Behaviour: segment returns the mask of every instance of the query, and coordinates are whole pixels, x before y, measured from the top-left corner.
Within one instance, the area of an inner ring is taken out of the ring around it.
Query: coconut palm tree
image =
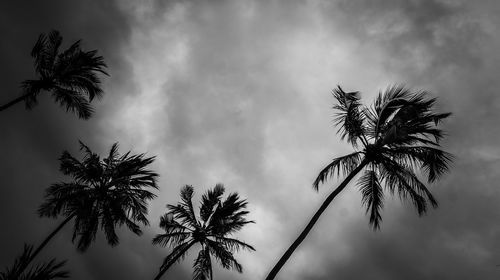
[[[147,202],[157,196],[149,190],[157,189],[156,180],[158,175],[147,168],[154,161],[154,157],[147,157],[143,154],[133,155],[128,152],[120,156],[118,152],[118,143],[113,144],[107,157],[103,159],[80,141],[80,149],[84,152],[83,160],[76,159],[69,152],[65,151],[60,158],[60,169],[63,174],[71,176],[72,180],[68,182],[55,183],[46,190],[45,201],[40,207],[38,212],[41,217],[57,218],[61,216],[65,218],[54,231],[50,233],[36,249],[29,259],[28,264],[66,224],[73,220],[74,224],[72,242],[77,241],[77,248],[81,251],[85,251],[95,239],[99,227],[104,231],[108,244],[115,246],[120,242],[115,227],[125,225],[136,235],[142,234],[139,224],[149,225],[147,218]]]
[[[452,155],[440,149],[439,141],[443,136],[443,132],[438,127],[439,123],[451,113],[437,113],[433,111],[436,99],[428,97],[428,93],[424,91],[413,91],[402,86],[390,86],[384,93],[380,93],[371,107],[361,105],[359,92],[344,92],[340,86],[332,92],[337,102],[333,108],[338,111],[335,119],[341,138],[346,140],[356,149],[353,153],[333,159],[319,174],[313,184],[315,190],[330,177],[341,173],[346,176],[343,182],[329,195],[297,238],[284,254],[269,274],[266,279],[273,279],[294,251],[305,238],[321,215],[333,200],[359,172],[364,171],[357,182],[362,195],[362,203],[366,208],[370,224],[374,230],[379,229],[382,219],[381,212],[383,207],[384,189],[391,194],[397,193],[401,199],[411,201],[420,216],[427,212],[428,203],[437,208],[437,201],[419,177],[422,170],[428,182],[434,182],[447,171],[452,159]]]
[[[61,270],[65,263],[65,261],[57,262],[54,258],[47,262],[39,264],[27,271],[23,273],[22,272],[27,265],[32,255],[33,251],[33,246],[29,245],[25,245],[22,255],[17,258],[11,268],[6,268],[4,272],[0,272],[0,280],[47,280],[67,278],[69,277],[69,273],[67,271]]]
[[[100,98],[103,94],[98,73],[108,75],[105,71],[106,66],[102,56],[97,56],[97,50],[87,51],[83,51],[80,46],[81,40],[77,41],[71,45],[68,49],[62,52],[59,51],[62,41],[62,37],[58,31],[52,31],[47,35],[41,34],[32,50],[31,55],[34,59],[34,63],[35,71],[38,76],[37,80],[25,80],[22,84],[22,95],[4,105],[0,106],[0,112],[24,100],[27,109],[33,108],[37,103],[38,97],[41,92],[50,92],[55,100],[68,111],[74,112],[82,119],[87,119],[91,117],[93,110],[90,104],[95,97]]]
[[[226,269],[235,269],[241,273],[242,267],[233,256],[234,252],[242,249],[255,250],[251,245],[231,237],[234,233],[238,231],[245,225],[254,221],[248,221],[245,217],[248,213],[245,209],[247,205],[246,200],[241,200],[237,193],[230,193],[225,200],[221,199],[225,190],[223,184],[217,184],[213,190],[209,190],[202,196],[199,217],[195,215],[192,199],[194,191],[192,186],[185,185],[181,190],[181,201],[176,205],[166,205],[170,211],[160,218],[160,227],[166,231],[162,234],[158,234],[153,240],[153,244],[158,244],[164,247],[169,246],[173,248],[171,253],[166,257],[157,276],[153,279],[158,280],[176,262],[182,260],[193,245],[199,244],[201,248],[194,263],[193,279],[199,280],[203,279],[212,280],[212,256]]]

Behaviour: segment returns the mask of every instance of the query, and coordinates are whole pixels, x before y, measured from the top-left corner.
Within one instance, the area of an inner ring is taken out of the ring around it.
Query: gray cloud
[[[18,107],[1,114],[0,121],[2,146],[6,147],[1,164],[1,212],[6,225],[0,233],[0,240],[13,240],[0,254],[0,266],[10,263],[25,241],[35,242],[55,225],[55,221],[37,219],[35,213],[45,187],[63,178],[58,174],[57,158],[64,148],[76,153],[76,139],[82,139],[103,153],[114,141],[120,141],[122,149],[158,155],[154,168],[161,174],[159,198],[151,204],[151,225],[141,238],[121,231],[121,245],[112,249],[100,238],[88,253],[78,254],[69,243],[70,229],[57,238],[46,255],[67,258],[75,279],[139,279],[152,276],[168,250],[150,246],[150,239],[158,232],[157,219],[165,211],[164,204],[177,202],[179,189],[184,183],[197,186],[197,196],[217,182],[224,182],[229,191],[238,191],[250,201],[251,218],[257,221],[237,236],[256,246],[258,252],[237,254],[246,269],[243,276],[217,268],[214,274],[223,279],[261,279],[335,184],[335,179],[315,194],[309,187],[317,171],[333,157],[347,152],[351,148],[339,141],[332,124],[330,90],[338,83],[350,90],[361,90],[369,102],[378,90],[392,83],[404,82],[413,87],[429,90],[438,96],[440,109],[455,114],[444,126],[450,135],[444,144],[457,158],[451,173],[432,188],[441,203],[439,208],[420,218],[407,206],[388,198],[381,232],[370,231],[354,185],[338,198],[282,272],[280,279],[498,279],[498,210],[499,192],[496,185],[500,160],[498,121],[500,104],[496,93],[500,39],[497,33],[499,5],[493,1],[470,3],[463,1],[213,1],[202,3],[192,1],[112,2],[59,2],[51,4],[2,3],[0,22],[5,44],[0,45],[1,76],[4,87],[1,100],[7,100],[18,93],[18,82],[32,75],[29,51],[38,34],[54,28],[60,29],[67,43],[82,38],[86,48],[96,48],[107,60],[111,77],[105,80],[106,98],[96,103],[96,116],[88,122],[79,121],[56,106],[47,97],[30,113]],[[184,279],[189,277],[194,256],[190,256],[169,273],[169,277]]]

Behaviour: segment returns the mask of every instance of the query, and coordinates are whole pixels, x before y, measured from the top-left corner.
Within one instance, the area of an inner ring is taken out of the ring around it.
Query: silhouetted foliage
[[[105,71],[106,66],[102,56],[97,56],[97,50],[87,51],[81,50],[81,40],[77,41],[64,51],[60,52],[60,48],[62,41],[62,37],[58,31],[52,31],[47,35],[41,34],[32,50],[31,55],[34,59],[34,67],[39,79],[33,80],[25,80],[22,84],[22,95],[14,100],[0,107],[1,111],[19,102],[24,101],[27,109],[33,108],[38,102],[38,96],[42,91],[50,92],[55,100],[68,111],[74,112],[82,119],[87,119],[91,117],[93,110],[90,104],[95,97],[100,98],[103,93],[98,73],[108,75]]]
[[[143,154],[133,155],[129,152],[120,156],[118,152],[118,143],[113,144],[107,158],[101,159],[99,155],[93,152],[84,144],[80,141],[80,149],[85,153],[81,161],[73,157],[69,152],[65,151],[60,158],[60,170],[64,174],[72,177],[72,181],[57,183],[47,189],[45,197],[46,201],[39,207],[39,216],[55,218],[59,216],[73,217],[75,223],[73,237],[73,242],[78,238],[77,247],[83,251],[94,241],[99,227],[104,231],[108,243],[113,246],[118,245],[119,239],[114,229],[118,226],[126,225],[133,232],[138,235],[142,234],[139,224],[149,225],[147,218],[147,202],[157,196],[148,189],[157,189],[156,180],[158,175],[147,168],[154,161],[154,157],[147,157]]]
[[[106,158],[101,159],[99,155],[93,152],[84,144],[80,141],[80,149],[84,154],[83,159],[79,160],[73,157],[69,152],[65,151],[60,158],[60,169],[63,174],[73,177],[71,181],[53,184],[46,191],[45,197],[46,201],[39,207],[39,216],[55,218],[61,216],[66,217],[58,227],[47,236],[30,257],[29,264],[45,246],[69,221],[74,220],[74,225],[72,241],[77,240],[77,248],[81,251],[85,251],[95,239],[99,226],[104,232],[108,242],[112,247],[119,243],[116,227],[125,225],[134,233],[138,235],[142,234],[139,224],[149,225],[147,218],[147,202],[157,196],[149,190],[158,188],[156,184],[157,174],[147,168],[154,161],[154,157],[147,157],[143,154],[133,155],[128,152],[120,156],[118,152],[118,143],[113,144]]]
[[[61,279],[69,277],[69,273],[61,269],[65,265],[65,261],[58,262],[54,259],[52,259],[48,262],[42,263],[35,266],[28,270],[25,269],[28,265],[32,256],[33,250],[33,246],[29,245],[25,245],[24,248],[23,253],[17,258],[12,266],[7,268],[2,272],[0,272],[0,280],[42,280]]]
[[[413,91],[401,86],[390,86],[384,93],[380,93],[371,107],[361,105],[359,92],[344,92],[340,86],[332,93],[337,102],[333,107],[338,112],[335,119],[340,136],[352,145],[356,151],[348,155],[336,158],[319,173],[313,184],[314,189],[318,191],[319,185],[334,175],[338,176],[342,173],[346,178],[328,197],[303,231],[278,262],[266,279],[273,279],[292,253],[305,238],[315,223],[337,194],[341,192],[355,175],[364,170],[358,182],[362,197],[362,203],[366,209],[372,229],[379,229],[382,220],[381,211],[383,207],[384,189],[391,194],[397,193],[400,199],[411,201],[420,216],[426,212],[429,204],[437,208],[437,202],[415,170],[424,172],[428,182],[433,182],[446,172],[452,159],[452,155],[440,149],[440,142],[444,134],[437,126],[442,120],[450,116],[450,113],[433,113],[436,98],[428,98],[428,93],[424,91]]]
[[[245,219],[248,212],[244,210],[247,204],[246,200],[241,200],[237,193],[230,193],[225,200],[221,199],[225,190],[222,184],[217,184],[213,190],[208,190],[202,197],[198,218],[195,214],[192,201],[194,191],[192,187],[187,185],[181,189],[181,201],[176,205],[166,205],[170,211],[160,218],[160,227],[165,230],[164,234],[159,234],[153,239],[153,243],[164,247],[168,246],[172,248],[172,252],[165,259],[155,279],[160,279],[170,266],[184,258],[189,248],[196,244],[201,244],[201,249],[193,265],[193,279],[199,280],[204,279],[212,279],[212,255],[225,269],[234,269],[241,273],[242,267],[233,256],[234,252],[242,249],[255,250],[252,246],[241,241],[230,237],[248,223],[254,223]]]

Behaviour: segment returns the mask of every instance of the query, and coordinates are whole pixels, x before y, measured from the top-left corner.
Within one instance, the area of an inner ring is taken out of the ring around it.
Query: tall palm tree
[[[64,219],[55,230],[51,232],[36,249],[27,263],[31,262],[36,256],[59,231],[70,221],[74,219],[74,227],[72,241],[77,240],[77,248],[81,251],[85,251],[95,239],[99,226],[104,232],[109,245],[114,246],[120,242],[115,227],[125,225],[136,235],[142,234],[139,224],[149,225],[147,218],[147,202],[156,197],[149,189],[157,189],[156,180],[158,175],[147,168],[154,161],[154,157],[147,157],[143,154],[133,155],[128,152],[120,156],[118,152],[118,143],[113,144],[107,157],[102,160],[98,154],[93,152],[84,144],[80,141],[80,149],[84,152],[83,160],[75,159],[69,152],[65,151],[60,158],[60,169],[63,174],[71,176],[72,180],[68,182],[55,183],[47,189],[45,196],[46,201],[41,205],[38,212],[41,217],[57,218],[61,215]]]
[[[52,258],[49,262],[42,263],[37,265],[26,272],[22,273],[24,269],[29,261],[33,252],[33,246],[29,245],[25,245],[23,252],[15,261],[11,268],[6,268],[4,272],[0,272],[0,280],[47,280],[67,278],[69,277],[69,273],[61,269],[65,265],[65,261],[59,262]]]
[[[358,182],[362,197],[362,203],[366,208],[370,224],[374,230],[379,229],[382,220],[381,211],[383,207],[384,189],[391,194],[397,193],[402,200],[410,200],[416,208],[418,214],[422,216],[427,210],[428,203],[437,208],[437,201],[419,177],[419,170],[423,171],[428,182],[433,182],[446,172],[452,159],[452,155],[440,149],[439,141],[443,136],[443,132],[438,127],[439,123],[451,113],[435,113],[433,109],[436,99],[428,97],[428,93],[424,91],[413,91],[402,86],[391,86],[384,93],[380,93],[371,107],[365,107],[360,102],[359,92],[345,92],[339,87],[332,92],[337,102],[333,108],[338,111],[335,121],[342,139],[346,139],[356,151],[350,154],[333,159],[319,174],[313,184],[314,189],[318,191],[319,185],[335,174],[343,173],[346,177],[342,183],[328,196],[299,236],[287,250],[269,274],[266,279],[273,279],[294,251],[305,238],[321,215],[333,200],[359,172],[364,171]]]
[[[171,253],[166,257],[155,280],[160,279],[170,266],[184,258],[190,248],[198,243],[201,247],[194,264],[193,280],[212,280],[212,256],[226,269],[235,269],[241,273],[242,267],[233,256],[234,252],[242,249],[255,250],[251,245],[231,237],[234,233],[238,231],[245,225],[254,221],[248,221],[245,217],[249,212],[244,210],[247,205],[246,200],[241,200],[237,193],[230,193],[225,200],[221,199],[225,190],[222,184],[217,184],[213,190],[209,190],[202,196],[199,217],[195,215],[192,199],[194,191],[192,186],[185,185],[181,190],[181,201],[176,205],[166,205],[170,211],[160,218],[160,227],[166,231],[162,234],[158,234],[153,240],[153,244],[158,244],[164,247],[169,246],[173,248]]]
[[[0,106],[0,112],[24,100],[27,109],[31,109],[37,104],[38,96],[42,91],[50,92],[55,100],[68,111],[74,112],[82,119],[87,119],[91,117],[93,110],[90,104],[95,97],[100,98],[103,93],[98,73],[108,75],[105,71],[106,66],[102,56],[97,56],[97,50],[87,51],[82,51],[80,45],[81,41],[79,40],[74,43],[66,50],[61,53],[59,49],[62,42],[62,37],[58,31],[52,31],[47,35],[41,34],[32,50],[31,55],[34,59],[34,63],[35,71],[38,76],[37,80],[25,80],[22,84],[22,95],[4,105]]]

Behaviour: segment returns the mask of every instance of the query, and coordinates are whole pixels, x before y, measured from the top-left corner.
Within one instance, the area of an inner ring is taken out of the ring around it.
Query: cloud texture
[[[151,245],[150,239],[158,232],[158,218],[165,212],[165,204],[177,202],[181,185],[191,184],[197,187],[197,197],[220,181],[249,200],[250,219],[256,220],[237,236],[255,246],[257,252],[237,254],[245,269],[242,275],[217,268],[213,273],[219,279],[262,279],[338,181],[332,180],[315,193],[310,186],[317,173],[331,158],[350,152],[350,147],[340,141],[333,126],[331,90],[339,83],[347,90],[359,90],[367,104],[381,90],[394,83],[404,83],[414,88],[428,90],[438,97],[440,110],[455,114],[443,125],[448,134],[443,146],[457,156],[450,174],[431,187],[441,206],[420,219],[412,208],[387,197],[381,232],[370,231],[356,186],[351,186],[337,198],[280,274],[280,279],[496,279],[500,276],[499,210],[500,148],[498,80],[500,36],[498,32],[500,5],[494,1],[326,1],[83,1],[39,3],[24,1],[0,4],[1,28],[5,43],[0,45],[1,81],[4,86],[0,100],[5,102],[18,94],[20,81],[32,77],[30,50],[39,33],[57,29],[63,34],[66,44],[82,38],[86,49],[98,49],[108,64],[111,77],[105,79],[105,97],[96,103],[95,117],[86,122],[66,113],[46,97],[32,112],[18,106],[0,114],[2,154],[0,180],[0,211],[2,219],[0,265],[5,266],[20,252],[23,242],[38,242],[58,222],[36,217],[35,211],[42,198],[44,188],[64,178],[59,174],[57,158],[65,148],[77,154],[77,138],[103,153],[114,142],[119,141],[123,152],[130,150],[158,156],[154,168],[161,175],[159,196],[150,206],[150,226],[142,237],[135,237],[124,230],[120,232],[121,244],[114,249],[107,246],[102,235],[86,254],[78,254],[70,243],[71,233],[69,228],[52,243],[45,254],[67,260],[74,279],[144,279],[152,276],[168,251]],[[190,279],[193,253],[166,275],[171,279]]]

